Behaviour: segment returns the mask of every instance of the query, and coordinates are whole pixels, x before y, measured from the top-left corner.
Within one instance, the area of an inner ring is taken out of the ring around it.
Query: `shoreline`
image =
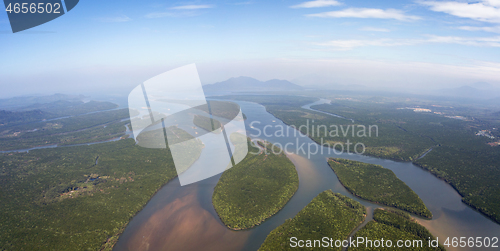
[[[337,178],[342,186],[353,195],[357,197],[375,204],[390,207],[388,208],[392,208],[403,211],[410,214],[410,215],[414,215],[419,217],[423,219],[430,220],[434,217],[432,217],[432,211],[431,213],[431,217],[426,217],[422,215],[417,214],[414,212],[410,212],[406,210],[402,209],[392,206],[388,205],[375,201],[370,200],[362,197],[352,191],[347,187],[344,184],[338,177],[338,176],[334,169],[330,167],[337,177]],[[328,160],[332,160],[333,162],[332,158],[328,158]],[[416,194],[411,188],[409,189]],[[431,211],[428,208],[429,212]]]
[[[293,193],[284,205],[270,215],[259,222],[256,223],[251,226],[243,228],[233,228],[228,225],[224,222],[215,208],[215,206],[213,203],[213,199],[211,201],[212,206],[213,206],[216,213],[221,222],[229,229],[235,231],[246,230],[251,229],[259,225],[267,220],[281,211],[296,194],[298,190],[300,185],[300,181],[298,181],[298,183],[297,187]],[[262,153],[265,147],[260,144],[265,144],[267,148],[267,146],[266,142],[271,145],[273,144],[269,142],[261,139],[255,139],[251,141],[256,141],[258,146]],[[286,153],[283,153],[287,158],[294,165],[296,173],[297,173],[297,178],[299,179],[296,162],[284,151]],[[215,192],[215,188],[217,185],[214,188],[214,194]],[[212,197],[213,198],[213,194]]]
[[[411,163],[420,168],[430,173],[437,178],[443,181],[449,185],[462,197],[461,200],[464,204],[470,207],[474,210],[478,212],[482,215],[486,217],[493,222],[497,224],[500,224],[500,219],[496,219],[492,217],[492,216],[472,205],[464,201],[464,197],[463,195],[449,180],[439,176],[437,174],[415,162],[412,160],[408,161],[400,159],[390,158],[383,158],[378,156],[367,154],[360,154],[363,156],[367,156],[377,158],[384,160],[389,160],[397,162]],[[282,122],[286,125],[290,126],[292,126],[281,119],[277,117],[273,113],[268,111],[266,106],[263,105],[255,102],[252,102],[264,107],[266,111]],[[308,137],[317,144],[321,146],[318,142],[308,135],[303,134],[303,133],[296,128],[295,128],[300,134]],[[420,157],[422,154],[418,156]],[[418,160],[417,158],[415,161]]]
[[[121,236],[121,235],[125,230],[128,225],[136,215],[140,213],[151,200],[161,189],[173,180],[179,176],[177,175],[176,175],[170,179],[165,183],[158,188],[150,197],[146,203],[136,212],[134,214],[122,227],[118,232],[108,237],[102,244],[100,249],[98,250],[102,251],[109,250],[113,250],[114,247],[119,240]],[[115,239],[111,239],[116,236],[117,238]]]

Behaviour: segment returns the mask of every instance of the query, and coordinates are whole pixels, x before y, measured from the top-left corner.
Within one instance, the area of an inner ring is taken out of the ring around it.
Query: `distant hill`
[[[266,81],[260,81],[256,79],[249,77],[245,77],[241,76],[243,77],[231,78],[225,81],[203,86],[203,88],[206,93],[223,92],[251,92],[274,91],[293,91],[304,90],[304,87],[294,84],[286,80],[282,80],[274,79]]]
[[[477,89],[486,90],[495,88],[490,84],[485,82],[476,82],[469,86],[476,88]]]
[[[2,126],[8,124],[18,123],[23,122],[27,122],[41,120],[48,116],[48,113],[45,112],[40,110],[36,110],[19,112],[0,110],[0,126]]]
[[[76,101],[80,101],[86,98],[85,96],[81,95],[54,94],[47,96],[36,96],[16,97],[5,99],[0,99],[0,109],[10,110],[22,107],[24,107],[36,104],[41,104],[50,103],[58,101],[70,101],[74,102]]]

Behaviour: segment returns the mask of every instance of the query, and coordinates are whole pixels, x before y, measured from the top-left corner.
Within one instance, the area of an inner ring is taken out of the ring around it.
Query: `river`
[[[338,157],[380,165],[391,170],[403,181],[418,194],[434,215],[431,221],[414,216],[423,225],[428,228],[433,235],[438,237],[442,244],[447,237],[500,237],[500,226],[461,202],[461,197],[450,185],[434,176],[430,173],[408,162],[399,162],[360,155],[327,153],[330,149],[321,147],[324,153],[311,155],[309,159],[301,151],[289,155],[299,175],[299,189],[283,209],[260,225],[249,230],[235,231],[229,230],[219,219],[212,205],[211,199],[214,188],[221,174],[187,186],[181,186],[177,177],[161,188],[158,192],[130,222],[113,250],[257,250],[271,231],[283,223],[287,218],[292,218],[316,196],[327,188],[352,198],[366,206],[369,212],[369,219],[374,208],[381,207],[353,196],[341,185],[326,161],[327,157]],[[286,137],[276,137],[273,132],[278,125],[288,128],[285,124],[267,112],[263,106],[250,102],[234,101],[239,104],[247,117],[246,124],[248,135],[283,145],[290,142],[297,144],[314,144],[308,137],[291,134]],[[213,156],[202,153],[197,163],[214,163]],[[272,136],[257,135],[257,129],[262,131],[265,125],[273,125],[266,130]],[[303,108],[321,103],[320,100]],[[473,249],[460,248],[459,250],[469,250]],[[289,148],[290,152],[296,152]],[[255,121],[262,123],[251,123]],[[458,250],[452,248],[447,250]]]

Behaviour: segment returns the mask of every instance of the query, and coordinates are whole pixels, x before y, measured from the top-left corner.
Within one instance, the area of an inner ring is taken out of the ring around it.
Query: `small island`
[[[258,153],[260,149],[254,146],[248,140],[248,155],[240,163],[224,172],[214,190],[212,201],[215,209],[224,224],[229,228],[235,230],[247,229],[258,225],[266,219],[277,213],[290,199],[294,194],[298,188],[299,180],[294,164],[282,153],[273,155],[272,150],[275,146],[268,143],[263,144],[268,148],[267,152],[272,154],[265,155],[264,151],[260,151],[260,154],[251,154]],[[281,152],[280,150],[274,149],[274,152]]]
[[[291,250],[298,249],[290,246],[293,237],[306,241],[320,240],[326,236],[335,240],[344,240],[356,227],[362,223],[365,218],[365,208],[360,203],[338,193],[334,193],[330,190],[326,190],[317,196],[303,209],[292,219],[288,219],[285,223],[275,229],[269,234],[264,242],[259,249],[260,251]],[[341,250],[341,247],[327,248],[330,250]]]
[[[219,133],[222,131],[217,129],[221,128],[221,124],[218,120],[214,119],[201,115],[195,115],[193,120],[193,124],[209,132]]]
[[[349,160],[337,158],[329,158],[328,163],[337,176],[342,185],[350,192],[354,195],[366,200],[400,209],[427,218],[432,218],[432,214],[425,205],[416,193],[403,182],[397,178],[395,174],[390,170],[386,169],[379,165],[370,164]]]
[[[410,215],[404,212],[396,210],[375,209],[373,218],[375,219],[369,222],[355,234],[354,238],[360,237],[372,240],[379,240],[384,239],[386,244],[389,239],[392,243],[392,248],[383,247],[375,248],[378,250],[397,250],[398,240],[411,240],[411,244],[414,247],[406,247],[404,243],[398,243],[404,246],[399,249],[412,250],[445,250],[445,248],[435,241],[429,245],[429,240],[435,240],[431,233],[424,227],[411,218]],[[350,247],[349,250],[372,250],[374,249],[367,248],[365,244],[354,247]],[[439,245],[436,247],[432,247],[435,245]],[[417,245],[420,247],[415,247]]]

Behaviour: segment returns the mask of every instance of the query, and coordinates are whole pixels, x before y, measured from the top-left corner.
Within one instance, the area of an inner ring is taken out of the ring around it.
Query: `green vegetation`
[[[487,145],[470,144],[472,145],[460,147],[444,146],[436,147],[423,158],[416,161],[415,163],[451,184],[462,196],[462,201],[493,219],[500,224],[500,173],[499,168],[500,152],[497,147],[496,152]]]
[[[35,104],[18,109],[18,111],[22,111],[39,110],[44,111],[52,116],[45,118],[60,117],[73,115],[77,115],[100,111],[114,109],[118,107],[118,105],[109,102],[91,101],[85,103],[81,101],[56,101],[56,102],[41,104]]]
[[[199,127],[209,132],[220,133],[221,131],[216,129],[222,128],[221,127],[221,123],[218,120],[214,119],[201,115],[195,115],[193,121],[194,124]]]
[[[169,138],[169,145],[170,149],[183,153],[181,155],[177,154],[175,163],[176,169],[179,174],[187,170],[199,157],[204,147],[204,145],[200,139],[194,137],[185,131],[175,126],[172,126],[164,129],[173,133],[166,135],[175,135],[175,138]],[[159,137],[163,139],[163,134]]]
[[[231,120],[237,116],[240,110],[240,109],[239,105],[233,102],[219,101],[207,101],[210,105],[210,110],[212,115],[215,116],[226,119]]]
[[[296,237],[303,240],[321,240],[324,236],[337,240],[343,240],[364,220],[365,208],[359,203],[349,198],[342,195],[333,193],[330,189],[321,193],[316,197],[292,219],[288,219],[285,223],[278,227],[269,234],[259,250],[267,250],[271,251],[280,250],[291,250],[298,249],[290,247],[290,237]],[[316,250],[319,248],[304,248],[303,250]],[[331,248],[331,250],[341,250],[341,248]]]
[[[56,94],[45,96],[30,96],[16,97],[4,99],[0,99],[0,109],[12,110],[28,106],[35,105],[45,104],[50,103],[54,103],[59,101],[63,101],[78,102],[83,103],[82,100],[89,98],[82,95],[76,95]]]
[[[394,173],[390,170],[378,165],[369,164],[355,161],[337,158],[331,158],[327,161],[345,188],[353,194],[361,198],[374,202],[404,210],[428,218],[432,218],[432,214],[415,192],[412,191],[405,183],[398,179]]]
[[[349,140],[353,145],[359,142],[366,146],[366,155],[396,160],[411,161],[449,183],[463,196],[463,201],[496,221],[500,224],[500,174],[499,165],[500,155],[499,146],[494,146],[500,136],[500,120],[498,115],[500,107],[491,105],[470,103],[463,100],[455,101],[441,98],[391,94],[383,97],[370,94],[358,94],[351,92],[323,92],[301,92],[300,95],[310,95],[331,100],[331,104],[318,105],[311,108],[353,119],[354,123],[348,120],[301,108],[301,106],[315,101],[315,98],[286,96],[228,96],[224,98],[256,102],[264,105],[269,112],[286,123],[298,128],[309,120],[309,129],[301,128],[303,133],[312,132],[312,118],[315,125],[360,126],[378,125],[378,136],[364,137],[353,136],[349,133],[337,135],[330,129],[320,129],[318,133],[308,135],[316,142],[345,142]],[[480,130],[489,130],[495,139],[474,135]],[[428,109],[432,112],[414,112],[413,107]],[[426,152],[432,148],[431,152],[420,158]]]
[[[89,143],[107,140],[123,136],[126,129],[127,121],[120,121],[129,117],[129,113],[128,109],[120,109],[116,110],[100,112],[49,121],[42,121],[24,124],[8,125],[0,126],[0,151],[21,149],[25,149],[39,146],[54,145],[63,145]]]
[[[375,209],[374,214],[374,221],[371,221],[355,234],[354,238],[362,237],[371,240],[380,240],[383,238],[386,244],[388,239],[392,241],[392,248],[384,247],[376,247],[364,244],[349,248],[349,250],[431,250],[446,250],[440,245],[437,247],[429,247],[429,239],[434,240],[435,239],[426,228],[420,225],[407,214],[403,212],[391,210]],[[412,244],[419,245],[421,247],[405,247],[403,242],[408,240],[410,240]],[[402,240],[402,247],[397,247],[399,240]]]
[[[199,106],[194,108],[203,111],[208,114],[230,121],[236,117],[240,111],[240,109],[239,105],[233,102],[223,101],[218,101],[210,100],[209,102],[208,100],[206,105]],[[210,110],[209,108],[210,105]]]
[[[292,162],[282,153],[265,155],[262,150],[260,155],[249,154],[238,164],[234,167],[225,171],[214,189],[212,200],[215,209],[224,224],[230,228],[236,230],[250,228],[261,223],[266,219],[277,213],[290,199],[298,188],[299,184],[298,175]],[[248,152],[259,152],[259,150],[248,142]],[[277,146],[267,144],[268,152]],[[274,152],[281,152],[277,148]]]
[[[0,154],[0,202],[0,250],[98,250],[105,246],[109,251],[119,235],[133,216],[141,209],[160,187],[177,175],[168,149],[148,149],[135,145],[134,139],[125,139],[114,142],[85,146],[33,150],[28,153],[16,153]]]
[[[500,121],[493,111],[498,111],[499,107],[485,107],[480,105],[453,103],[446,101],[439,101],[416,99],[406,102],[394,98],[369,99],[365,102],[355,101],[336,101],[331,105],[321,105],[314,108],[354,118],[357,122],[369,124],[378,124],[380,133],[378,138],[373,139],[365,138],[367,147],[366,154],[387,158],[409,160],[448,182],[461,194],[464,202],[500,223],[500,172],[499,168],[500,152],[497,147],[493,147],[487,144],[494,141],[498,141]],[[379,154],[374,146],[398,147],[401,151],[387,154]],[[410,109],[397,109],[416,106],[431,109],[431,113],[417,113]],[[480,130],[489,130],[497,138],[493,139],[474,135]],[[422,158],[418,158],[431,147],[432,151]]]
[[[112,103],[106,102],[91,101],[86,103],[79,101],[57,101],[52,103],[40,104],[36,104],[8,111],[4,110],[0,110],[0,126],[11,125],[39,121],[61,117],[69,116],[112,109],[116,108],[118,106]]]

